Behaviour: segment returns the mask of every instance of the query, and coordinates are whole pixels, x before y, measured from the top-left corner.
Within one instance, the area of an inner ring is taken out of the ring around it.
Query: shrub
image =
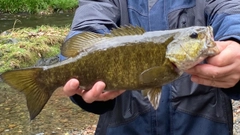
[[[49,3],[53,9],[58,10],[66,10],[76,8],[78,4],[78,1],[74,0],[51,0],[53,1],[49,1],[51,2]]]
[[[52,9],[55,10],[67,10],[71,9],[76,8],[78,4],[78,0],[0,0],[0,11],[3,12],[17,13],[22,12],[34,13],[38,13],[41,11]]]

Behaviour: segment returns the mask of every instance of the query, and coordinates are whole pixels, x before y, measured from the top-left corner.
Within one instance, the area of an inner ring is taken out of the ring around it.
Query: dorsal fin
[[[69,39],[62,45],[61,50],[61,54],[67,57],[74,57],[78,55],[80,51],[81,51],[90,47],[95,43],[103,39],[103,35],[91,32],[84,32],[79,34],[78,34]]]
[[[138,26],[120,26],[122,27],[112,29],[111,32],[111,33],[105,35],[108,37],[124,36],[131,35],[141,35],[146,32],[145,31],[143,28],[142,28]]]
[[[108,38],[120,36],[135,35],[141,35],[145,32],[143,28],[136,26],[122,26],[122,27],[111,30],[111,33],[103,35],[92,32],[84,32],[76,35],[69,39],[62,45],[61,50],[61,54],[67,57],[73,57],[77,56],[80,52],[92,46],[97,42],[103,40],[104,38]]]

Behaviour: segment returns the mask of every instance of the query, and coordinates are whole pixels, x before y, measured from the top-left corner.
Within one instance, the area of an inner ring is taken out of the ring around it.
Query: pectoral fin
[[[155,110],[159,107],[160,100],[161,96],[161,88],[152,88],[154,89],[150,89],[144,90],[147,92],[147,96],[151,104]]]
[[[158,83],[162,82],[163,76],[166,76],[164,67],[158,66],[154,67],[153,67],[142,72],[140,75],[139,80],[140,78],[140,83],[147,85],[157,86],[161,85]]]

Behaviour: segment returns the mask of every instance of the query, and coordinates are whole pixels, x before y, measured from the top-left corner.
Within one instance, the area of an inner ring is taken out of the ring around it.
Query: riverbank
[[[63,27],[45,26],[39,26],[35,28],[13,28],[4,32],[0,34],[0,73],[1,73],[7,70],[17,69],[32,66],[40,59],[49,57],[57,55],[60,51],[60,47],[64,39],[68,33],[71,25],[67,25]]]
[[[54,93],[42,111],[34,120],[30,121],[25,99],[24,95],[11,88],[7,85],[0,82],[0,115],[1,113],[0,122],[0,135],[93,135],[95,131],[97,120],[98,122],[98,115],[93,114],[85,111],[71,102],[69,98],[64,94],[60,88],[54,92]]]
[[[55,91],[53,95],[38,117],[32,121],[29,121],[29,115],[27,110],[25,96],[21,93],[11,88],[7,85],[0,81],[0,115],[1,113],[0,122],[0,134],[7,135],[17,134],[22,135],[50,135],[54,134],[69,135],[74,135],[78,134],[85,135],[93,135],[95,131],[97,120],[98,122],[98,116],[87,112],[83,110],[71,102],[69,98],[62,92],[61,88]],[[7,70],[17,69],[31,66],[35,64],[38,59],[48,57],[54,56],[60,52],[60,47],[62,43],[69,31],[70,25],[62,27],[49,26],[43,25],[36,28],[13,28],[4,32],[0,34],[0,73],[1,73]]]

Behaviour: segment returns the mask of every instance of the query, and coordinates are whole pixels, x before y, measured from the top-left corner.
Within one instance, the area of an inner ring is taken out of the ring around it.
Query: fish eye
[[[195,38],[199,37],[198,36],[198,33],[194,32],[188,37]]]

